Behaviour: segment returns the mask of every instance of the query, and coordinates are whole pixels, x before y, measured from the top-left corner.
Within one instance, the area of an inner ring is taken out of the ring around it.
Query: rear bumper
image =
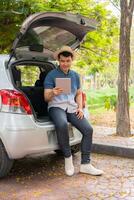
[[[26,130],[22,131],[18,130],[19,131],[10,130],[6,130],[6,138],[10,139],[6,142],[6,149],[10,158],[16,159],[35,154],[46,153],[59,148],[58,146],[57,139],[55,132],[55,130],[50,127],[48,127],[47,132],[45,129],[45,131],[39,128],[35,131],[36,130]],[[73,138],[70,139],[70,144],[71,146],[77,144],[79,144],[81,140],[80,133],[76,130],[74,134]]]
[[[11,116],[6,116],[8,121],[7,125],[2,127],[0,134],[3,143],[10,158],[15,159],[22,158],[28,156],[32,156],[35,154],[39,154],[46,153],[59,148],[58,146],[57,139],[54,126],[51,122],[47,122],[38,124],[34,122],[32,116],[27,116],[27,120],[25,116],[18,117],[20,116],[18,115],[11,118]],[[79,131],[77,129],[73,128],[73,137],[70,138],[70,144],[71,146],[77,144],[79,144],[81,140],[81,135]]]

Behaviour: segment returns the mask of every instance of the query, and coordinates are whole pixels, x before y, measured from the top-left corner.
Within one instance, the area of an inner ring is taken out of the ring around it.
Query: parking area
[[[105,170],[105,175],[96,177],[84,174],[79,174],[80,153],[75,154],[74,159],[75,171],[75,175],[71,177],[67,177],[64,173],[64,159],[52,152],[51,154],[42,158],[30,159],[23,159],[16,162],[9,176],[5,178],[0,180],[0,200],[51,200],[110,200],[121,200],[119,199],[128,200],[134,200],[134,160],[125,158],[104,155],[96,154],[92,154],[92,163],[99,168]]]

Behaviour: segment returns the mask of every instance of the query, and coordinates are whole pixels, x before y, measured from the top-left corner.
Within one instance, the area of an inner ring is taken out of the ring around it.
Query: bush
[[[108,110],[112,109],[112,110],[116,111],[117,103],[117,96],[116,95],[112,95],[110,96],[105,96],[104,101],[104,107]]]

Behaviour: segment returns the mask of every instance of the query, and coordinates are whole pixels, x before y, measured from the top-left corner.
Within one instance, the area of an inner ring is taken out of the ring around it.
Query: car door
[[[52,56],[53,52],[59,48],[64,45],[67,45],[74,49],[78,47],[82,41],[87,32],[94,30],[96,27],[96,23],[95,21],[82,16],[79,14],[74,14],[62,12],[46,12],[44,13],[37,13],[30,16],[24,21],[20,29],[20,31],[13,43],[12,49],[12,53],[11,57],[14,56],[17,58],[28,58],[29,54],[31,56],[30,52],[32,52],[32,56],[35,56],[43,54],[44,57],[52,59]]]

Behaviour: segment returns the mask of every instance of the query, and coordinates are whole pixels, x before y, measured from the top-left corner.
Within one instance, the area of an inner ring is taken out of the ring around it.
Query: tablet
[[[71,92],[71,78],[56,78],[56,87],[59,87],[63,89],[63,93],[66,94],[70,94]]]

